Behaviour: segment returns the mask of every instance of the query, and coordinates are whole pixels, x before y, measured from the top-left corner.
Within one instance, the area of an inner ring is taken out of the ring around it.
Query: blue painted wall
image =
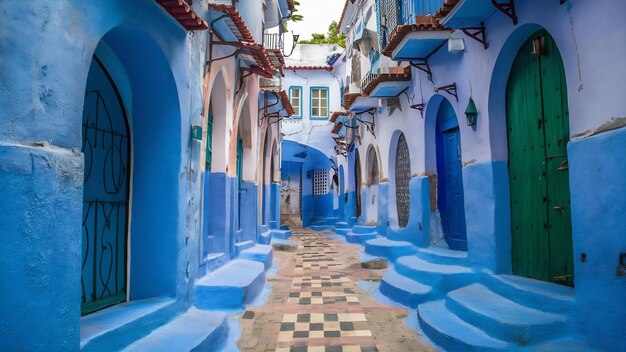
[[[497,273],[511,273],[511,247],[509,183],[507,162],[501,161],[490,161],[471,164],[463,168],[463,174],[466,224],[468,245],[468,257],[470,261],[477,265],[484,267]]]
[[[387,237],[393,240],[403,241],[407,241],[421,247],[427,247],[430,243],[430,208],[429,181],[429,177],[412,177],[409,182],[410,204],[409,219],[406,227],[402,228],[398,227],[397,214],[390,214],[390,224],[386,231]],[[395,204],[390,205],[395,207]]]
[[[626,276],[617,276],[620,253],[626,253],[626,197],[626,127],[588,138],[571,141],[568,146],[572,213],[576,300],[575,326],[582,332],[589,342],[607,349],[616,351],[624,348],[626,309]],[[587,259],[583,262],[580,257],[584,253]]]
[[[257,218],[258,220],[258,187],[255,183],[244,181],[241,184],[240,196],[239,198],[240,204],[238,209],[239,213],[239,228],[236,237],[236,242],[251,240],[257,241],[259,228]]]
[[[201,80],[188,77],[202,77],[203,48],[207,41],[206,33],[189,34],[153,1],[132,1],[113,0],[105,2],[28,2],[0,1],[0,11],[3,15],[0,36],[0,79],[3,83],[0,93],[0,217],[4,241],[0,249],[0,277],[12,285],[0,285],[1,304],[0,337],[6,350],[78,350],[80,341],[80,291],[83,156],[81,152],[83,107],[87,74],[98,43],[105,42],[123,66],[129,85],[123,95],[131,97],[129,122],[133,141],[133,175],[131,232],[130,299],[168,296],[176,299],[179,311],[189,305],[189,289],[197,272],[195,264],[188,272],[187,263],[197,261],[199,222],[194,216],[199,210],[199,173],[190,161],[198,145],[190,140],[189,126],[200,123],[202,100]],[[207,5],[197,1],[194,7],[200,16],[206,17]]]
[[[327,194],[313,196],[313,189],[312,170],[318,168],[324,168],[329,170],[329,183],[332,176],[330,159],[324,154],[318,150],[292,141],[283,141],[281,146],[282,152],[282,162],[297,162],[302,163],[302,216],[303,226],[308,226],[317,221],[325,221],[327,217],[334,217],[333,200],[333,195],[329,185]],[[286,164],[283,169],[287,169]],[[311,178],[307,177],[310,173]]]

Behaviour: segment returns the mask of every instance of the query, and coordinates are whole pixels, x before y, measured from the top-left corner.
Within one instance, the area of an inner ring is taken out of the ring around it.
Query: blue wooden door
[[[457,120],[451,105],[445,100],[439,111],[437,126],[437,145],[438,205],[440,211],[445,239],[451,249],[460,250],[467,250],[466,228],[465,224],[464,201],[462,174],[462,165],[460,135]]]
[[[126,300],[126,276],[128,221],[128,212],[130,165],[130,132],[125,110],[121,97],[113,80],[100,60],[94,56],[88,76],[83,113],[82,148],[84,155],[84,169],[81,280],[81,314],[86,314]]]

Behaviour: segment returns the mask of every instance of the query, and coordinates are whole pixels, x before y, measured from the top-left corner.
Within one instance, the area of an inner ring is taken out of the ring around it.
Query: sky
[[[313,33],[326,33],[330,24],[333,20],[338,22],[340,18],[345,2],[344,0],[299,0],[300,4],[298,8],[298,14],[303,15],[305,19],[301,22],[294,23],[289,21],[288,30],[300,35],[300,39],[311,39]]]

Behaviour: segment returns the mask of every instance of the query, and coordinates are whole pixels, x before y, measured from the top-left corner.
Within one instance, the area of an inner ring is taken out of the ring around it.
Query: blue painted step
[[[228,335],[227,316],[225,313],[217,312],[210,312],[198,310],[192,307],[186,312],[167,324],[151,332],[150,334],[127,347],[123,351],[132,352],[155,351],[170,352],[199,350],[206,351],[219,351],[225,343]]]
[[[258,244],[242,251],[239,256],[239,259],[254,261],[263,263],[266,270],[271,266],[273,259],[273,248],[269,245],[264,245]]]
[[[344,228],[345,229],[350,227],[347,222],[343,221],[339,221],[341,222],[336,222],[335,225],[334,225],[336,229]]]
[[[511,341],[522,346],[556,336],[565,326],[567,320],[564,316],[541,311],[521,305],[497,294],[480,284],[473,284],[456,290],[449,292],[446,298],[446,306],[459,317],[469,323],[481,329],[490,335],[507,341]]]
[[[319,224],[321,225],[310,225],[309,228],[314,231],[323,231],[328,229],[332,226],[324,224]]]
[[[282,224],[281,224],[279,228],[281,230],[290,230],[288,225]]]
[[[443,300],[438,300],[419,305],[418,310],[418,316],[421,328],[428,337],[441,347],[448,351],[494,351],[512,349],[512,345],[504,341],[491,337],[481,330],[464,321],[448,310]]]
[[[292,232],[289,230],[272,230],[271,233],[271,237],[284,240],[289,238],[292,236]]]
[[[265,268],[263,263],[246,260],[234,260],[222,267],[206,275],[197,281],[194,288],[195,295],[194,300],[194,304],[197,308],[205,310],[243,309],[247,303],[251,302],[262,289],[265,280],[264,271]]]
[[[485,285],[489,287],[492,291],[506,297],[515,297],[515,301],[519,303],[539,310],[551,312],[561,313],[569,311],[572,307],[574,303],[574,289],[570,287],[542,281],[511,275],[489,275],[485,281]]]
[[[460,251],[437,247],[429,247],[427,248],[417,248],[417,253],[419,257],[427,261],[440,264],[465,265],[467,264],[467,251]]]
[[[175,300],[168,298],[155,298],[151,299],[132,301],[116,305],[100,311],[81,317],[80,328],[80,345],[81,351],[96,351],[119,350],[148,334],[153,330],[167,323],[179,313]]]
[[[417,282],[399,274],[392,269],[388,269],[383,276],[381,282],[379,289],[381,293],[397,302],[409,307],[414,308],[419,304],[429,299],[432,292],[432,287]]]
[[[242,251],[243,251],[254,246],[255,246],[256,242],[252,240],[246,240],[248,241],[243,241],[235,243],[235,249],[238,256]]]
[[[426,261],[416,256],[405,256],[397,259],[395,269],[398,273],[419,282],[435,287],[440,291],[446,292],[450,290],[464,286],[470,283],[474,278],[474,274],[473,270],[467,267],[456,265],[439,264]]]
[[[373,256],[382,257],[390,260],[394,262],[397,258],[414,254],[416,251],[415,247],[410,243],[405,241],[394,241],[384,237],[373,238],[365,242],[365,252]]]
[[[377,233],[373,232],[369,233],[355,233],[351,231],[352,232],[349,232],[345,235],[347,242],[352,243],[364,244],[367,241],[374,238],[378,237]]]
[[[262,244],[266,245],[271,243],[272,237],[272,231],[268,230],[267,231],[261,232],[259,236],[259,243]]]
[[[351,230],[350,228],[339,228],[335,229],[335,231],[336,234],[344,236],[348,234]]]
[[[361,234],[376,233],[376,226],[362,225],[356,225],[352,227],[352,232],[356,234]]]

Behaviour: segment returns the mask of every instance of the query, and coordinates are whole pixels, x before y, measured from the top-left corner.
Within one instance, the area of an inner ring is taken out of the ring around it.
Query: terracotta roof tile
[[[458,3],[461,0],[444,0],[444,1],[441,8],[439,9],[435,15],[435,17],[439,19],[447,16],[451,11]]]
[[[292,70],[324,70],[331,71],[333,70],[333,66],[285,66],[285,69]]]
[[[226,4],[221,4],[209,3],[209,9],[218,11],[226,13],[229,17],[232,22],[239,33],[239,39],[243,41],[250,42],[254,42],[254,37],[253,37],[244,20],[239,13],[235,6],[230,5]],[[173,1],[171,0],[163,0],[166,1]]]
[[[348,114],[348,112],[344,111],[337,111],[332,113],[330,118],[330,122],[336,122],[337,118],[340,116],[347,116]]]
[[[162,7],[173,17],[187,30],[204,30],[208,29],[208,23],[197,15],[189,5],[183,0],[155,0]]]
[[[353,104],[356,99],[357,98],[361,96],[361,93],[348,93],[344,95],[344,103],[343,105],[344,109],[348,110],[352,104]]]
[[[332,134],[338,134],[341,129],[343,126],[344,125],[343,122],[336,122],[331,131]]]
[[[379,74],[366,85],[363,89],[363,94],[369,95],[379,84],[384,82],[401,81],[410,81],[411,77],[410,70],[409,71],[401,74],[395,73],[383,73]]]
[[[290,117],[294,114],[294,110],[292,105],[291,104],[288,96],[285,90],[278,91],[278,90],[266,88],[261,88],[260,91],[263,92],[268,92],[276,94],[280,98],[284,108],[287,112]]]
[[[263,46],[263,45],[252,42],[253,43],[246,42],[242,42],[242,48],[248,51],[254,59],[256,66],[262,70],[266,73],[265,75],[261,74],[262,77],[271,78],[275,74],[277,70],[272,63],[267,50]],[[254,67],[254,64],[250,65]]]
[[[439,24],[438,19],[432,16],[416,16],[416,24],[402,25],[398,26],[389,41],[389,42],[385,48],[383,48],[382,53],[386,56],[391,57],[393,52],[406,36],[410,33],[420,31],[431,31],[446,30],[443,26]]]

